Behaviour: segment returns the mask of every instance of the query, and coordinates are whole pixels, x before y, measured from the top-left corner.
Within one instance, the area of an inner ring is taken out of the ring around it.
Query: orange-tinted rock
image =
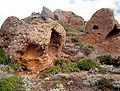
[[[53,64],[53,60],[58,56],[61,50],[62,46],[65,42],[66,37],[66,33],[62,26],[56,22],[48,18],[41,16],[31,16],[21,20],[20,20],[16,17],[8,17],[3,24],[1,28],[0,33],[2,38],[0,40],[0,46],[6,48],[4,48],[6,56],[11,58],[13,60],[11,61],[16,61],[21,64],[26,66],[29,69],[35,71],[41,71],[47,68]]]
[[[84,26],[84,19],[81,17],[70,11],[63,11],[59,9],[58,9],[54,11],[54,15],[56,20],[61,23],[64,23],[74,25]]]
[[[84,39],[83,37],[83,42],[85,43],[89,43],[97,47],[98,48],[108,51],[112,53],[112,52],[115,53],[120,53],[120,26],[116,20],[115,20],[113,11],[107,8],[103,8],[94,13],[92,17],[87,23],[85,29],[86,33]]]

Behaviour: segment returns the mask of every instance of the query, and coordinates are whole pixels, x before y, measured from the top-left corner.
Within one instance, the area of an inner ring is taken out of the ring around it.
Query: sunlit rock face
[[[58,9],[54,11],[54,15],[56,20],[61,23],[69,24],[74,25],[78,25],[82,27],[85,26],[85,23],[83,18],[70,11],[65,11]]]
[[[92,45],[96,46],[96,48],[102,49],[108,51],[112,53],[120,53],[120,26],[116,20],[115,20],[113,11],[111,9],[105,8],[103,8],[99,10],[94,13],[91,19],[87,22],[86,27],[85,29],[86,33],[83,39],[83,40],[85,44],[88,43],[92,44]]]
[[[0,32],[0,37],[1,35],[0,42],[0,46],[4,48],[5,52],[5,54],[8,58],[9,56],[13,62],[16,61],[31,70],[36,71],[41,71],[53,65],[53,61],[59,54],[61,50],[62,46],[65,42],[66,37],[66,33],[63,27],[58,23],[54,21],[49,18],[44,17],[46,16],[37,15],[33,16],[31,16],[21,20],[16,17],[9,17],[6,19],[1,27]]]

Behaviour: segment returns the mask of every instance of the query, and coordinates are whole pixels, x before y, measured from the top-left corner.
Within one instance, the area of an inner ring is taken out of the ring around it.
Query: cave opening
[[[59,20],[58,16],[56,15],[54,15],[55,19],[58,20]]]
[[[114,36],[120,33],[120,29],[118,29],[116,24],[115,23],[113,30],[111,32],[110,31],[106,37],[106,39],[110,37]]]
[[[99,28],[97,25],[94,25],[93,28],[95,30]]]
[[[56,33],[56,30],[52,28],[51,31],[52,31],[51,36],[49,47],[48,51],[49,49],[49,55],[53,57],[54,59],[56,55],[57,57],[59,50],[61,44],[60,43],[61,37],[57,31]]]
[[[51,31],[52,29],[51,40],[52,41],[54,41],[54,43],[58,43],[59,41],[60,36],[52,27]]]

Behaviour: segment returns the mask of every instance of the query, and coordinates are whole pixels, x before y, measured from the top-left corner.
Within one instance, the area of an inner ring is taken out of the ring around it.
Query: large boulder
[[[113,11],[111,9],[105,8],[103,8],[94,13],[92,17],[87,23],[85,29],[86,33],[83,39],[84,44],[85,43],[88,43],[89,45],[89,43],[95,46],[96,46],[96,48],[102,49],[108,51],[112,53],[120,53],[120,26],[117,21],[118,20],[115,20]]]
[[[56,20],[61,23],[64,23],[74,25],[84,26],[84,19],[81,17],[70,11],[63,11],[59,9],[58,9],[54,11],[54,15]]]
[[[36,71],[41,71],[47,68],[53,64],[53,60],[58,56],[61,50],[62,46],[65,42],[66,37],[66,33],[63,27],[58,23],[48,18],[41,16],[31,16],[26,18],[22,20],[20,20],[16,17],[15,17],[11,16],[13,17],[8,17],[3,24],[0,31],[0,37],[1,35],[0,41],[0,45],[5,51],[6,56],[11,58],[12,62],[16,61],[31,70]]]
[[[43,6],[43,11],[42,9],[41,15],[45,16],[49,18],[54,19],[54,15],[52,11],[47,8],[48,7]]]

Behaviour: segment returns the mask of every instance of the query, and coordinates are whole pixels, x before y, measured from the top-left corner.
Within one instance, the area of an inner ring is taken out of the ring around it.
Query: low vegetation
[[[120,57],[116,58],[117,59],[111,57],[113,56],[110,55],[101,55],[103,56],[98,56],[97,58],[100,63],[103,64],[109,65],[120,66]]]
[[[83,27],[82,29],[81,27],[77,25],[73,25],[61,23],[61,24],[67,32],[69,31],[73,31],[84,32],[85,31]]]
[[[46,70],[46,72],[56,74],[54,73],[65,72],[75,72],[76,71],[77,72],[81,70],[77,67],[77,63],[75,62],[71,62],[70,60],[62,59],[58,58],[60,59],[56,59],[54,63],[56,65],[52,67],[51,67]]]
[[[80,43],[81,42],[76,42],[74,46],[77,46],[84,47],[84,44]]]
[[[111,55],[104,55],[102,56],[98,56],[97,58],[101,64],[108,64],[108,65],[112,64],[112,59]]]
[[[0,48],[0,64],[5,64],[5,65],[11,62],[10,59],[5,57],[4,52],[2,48]]]
[[[82,70],[90,70],[92,68],[97,66],[97,64],[94,60],[90,59],[85,59],[79,62],[78,63],[78,68]]]
[[[21,87],[22,89],[22,84],[19,77],[17,76],[13,76],[9,77],[0,79],[0,91],[18,91]],[[21,89],[21,91],[22,91],[22,90]]]

